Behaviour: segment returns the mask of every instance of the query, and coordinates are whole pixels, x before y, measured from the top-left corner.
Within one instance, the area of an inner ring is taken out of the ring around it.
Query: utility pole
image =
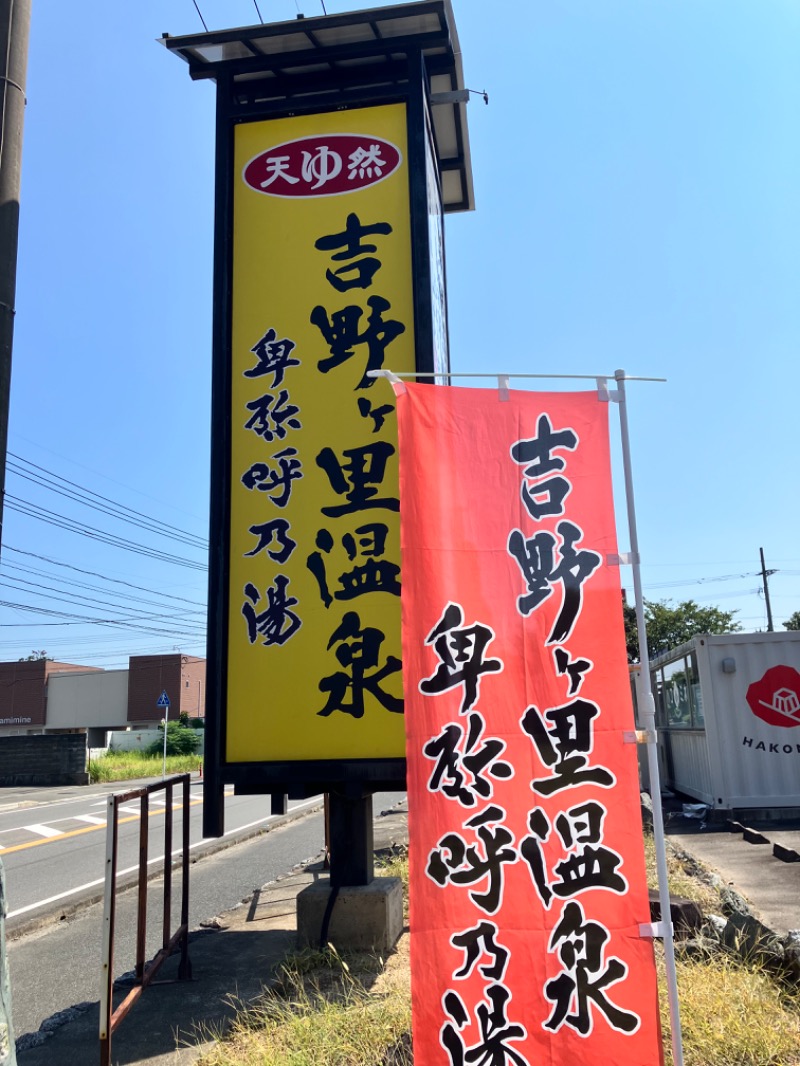
[[[19,222],[20,179],[31,0],[0,0],[0,548],[2,542],[12,354]],[[4,922],[7,910],[4,871],[0,859],[0,1066],[16,1066],[15,1044],[11,1013],[11,996],[6,954]]]
[[[0,0],[0,546],[2,542],[3,513],[14,320],[19,222],[20,179],[31,0]]]
[[[767,570],[765,565],[764,552],[763,548],[759,548],[760,552],[761,569],[760,574],[762,578],[767,614],[767,631],[773,633],[774,629],[770,598],[769,593],[768,578],[777,572],[775,569]]]

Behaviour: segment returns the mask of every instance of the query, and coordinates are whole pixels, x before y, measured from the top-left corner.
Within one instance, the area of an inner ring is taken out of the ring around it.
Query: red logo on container
[[[399,167],[403,157],[396,146],[382,139],[362,134],[331,134],[304,138],[278,145],[256,156],[244,168],[243,179],[254,191],[283,198],[303,198],[341,195],[375,185],[389,176]]]
[[[800,725],[800,673],[792,667],[780,665],[768,669],[762,678],[748,687],[746,698],[751,709],[756,716],[770,725],[789,728]]]

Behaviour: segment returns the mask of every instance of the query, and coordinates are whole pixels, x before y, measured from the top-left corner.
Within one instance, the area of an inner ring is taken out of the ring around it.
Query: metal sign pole
[[[167,740],[168,732],[168,718],[170,703],[166,690],[163,690],[157,701],[156,706],[164,711],[163,725],[164,729],[163,757],[162,776],[162,780],[166,779]]]
[[[616,370],[614,375],[617,383],[626,499],[631,550],[631,556],[641,668],[639,691],[642,704],[641,711],[647,737],[647,752],[652,801],[654,833],[659,895],[664,944],[674,1066],[683,1066],[684,1061],[678,997],[674,947],[667,874],[666,849],[661,803],[654,701],[649,670],[649,657],[644,612],[637,527],[636,521],[625,391],[625,370]]]
[[[167,739],[169,706],[167,705],[165,709],[164,728],[163,764],[162,769],[162,779],[166,779]]]

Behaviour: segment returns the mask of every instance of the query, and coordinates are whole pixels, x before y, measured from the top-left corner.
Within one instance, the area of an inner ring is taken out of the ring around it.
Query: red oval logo
[[[751,709],[756,716],[770,725],[788,728],[800,725],[800,674],[792,667],[785,665],[778,665],[767,670],[763,677],[749,686],[746,695],[746,699]]]
[[[254,157],[243,169],[243,179],[248,186],[258,192],[283,198],[304,198],[340,195],[360,190],[384,180],[398,168],[402,160],[401,151],[393,144],[377,137],[361,134],[329,134],[303,138],[278,145]]]

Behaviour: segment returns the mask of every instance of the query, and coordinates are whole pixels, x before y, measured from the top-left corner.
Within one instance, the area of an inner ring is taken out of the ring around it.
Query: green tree
[[[670,601],[645,601],[644,608],[649,655],[651,659],[690,640],[695,634],[720,634],[741,631],[742,627],[735,619],[736,610],[728,612],[715,607],[702,607],[692,600],[683,601],[676,606]],[[634,606],[623,604],[628,662],[639,663],[639,645]]]
[[[791,631],[796,631],[800,630],[800,611],[795,611],[788,620],[783,623],[785,629]]]
[[[52,657],[48,656],[46,650],[34,650],[28,655],[20,658],[18,661],[39,661],[43,660],[52,661]]]
[[[195,753],[200,743],[200,739],[196,731],[186,727],[177,721],[170,721],[167,726],[167,734],[166,755],[187,755]],[[162,737],[158,740],[153,742],[147,750],[150,755],[160,755],[164,752],[163,724],[159,724],[159,728],[162,732]]]

